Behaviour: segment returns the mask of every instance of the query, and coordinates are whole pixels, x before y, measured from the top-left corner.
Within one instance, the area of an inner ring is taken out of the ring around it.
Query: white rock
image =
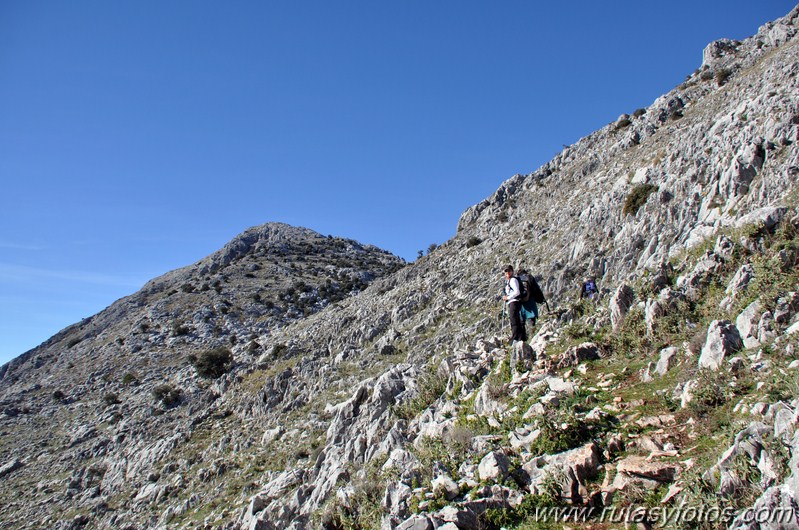
[[[702,349],[698,364],[700,368],[705,368],[716,371],[720,368],[725,357],[742,349],[743,345],[740,335],[736,327],[728,321],[722,321],[716,320],[711,323],[708,330],[706,342]]]
[[[676,363],[679,349],[675,347],[669,347],[661,350],[659,359],[655,368],[655,372],[662,376],[666,374]]]
[[[442,495],[448,500],[453,500],[459,495],[460,491],[458,486],[452,478],[446,475],[440,475],[431,482],[432,489],[435,496]]]
[[[478,475],[481,481],[495,481],[503,479],[507,476],[510,466],[510,462],[505,454],[498,451],[494,451],[485,456],[481,461],[478,467]]]

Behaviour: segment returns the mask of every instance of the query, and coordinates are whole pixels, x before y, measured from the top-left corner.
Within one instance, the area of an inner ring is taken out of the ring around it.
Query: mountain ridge
[[[551,494],[552,465],[570,469],[557,499],[573,503],[635,502],[635,492],[698,487],[682,457],[691,454],[691,444],[726,446],[729,442],[702,422],[716,412],[744,421],[751,411],[789,447],[799,447],[789,425],[799,407],[780,387],[744,378],[736,365],[776,380],[788,373],[797,347],[791,332],[799,311],[795,276],[799,123],[797,9],[743,41],[720,40],[704,49],[703,64],[683,85],[568,147],[533,173],[508,178],[493,195],[462,213],[455,236],[410,265],[359,244],[278,226],[247,230],[216,253],[150,286],[141,317],[113,330],[68,328],[62,337],[30,355],[0,380],[3,488],[0,518],[8,526],[170,528],[439,528],[498,528],[502,517],[521,517],[524,504]],[[528,347],[503,347],[498,272],[508,263],[533,269],[553,302],[554,312],[543,314]],[[772,486],[795,500],[796,463],[781,463],[785,475],[763,476],[763,495],[746,501],[778,503]],[[221,376],[207,380],[197,373],[196,358],[221,345],[231,350],[233,362]],[[287,257],[312,276],[291,279],[312,285],[308,291],[279,282],[260,292],[254,285],[292,270],[279,261]],[[591,307],[573,299],[581,278],[596,275],[605,295],[602,303]],[[731,477],[726,460],[704,448],[701,456],[720,478],[719,495]],[[755,392],[732,394],[742,405],[733,413],[729,382],[748,389],[762,383],[778,400]],[[697,371],[697,359],[721,353],[714,372]],[[13,491],[33,490],[37,508],[14,500]],[[733,327],[754,349],[732,348]],[[774,285],[752,300],[745,284],[768,285]],[[183,317],[187,301],[210,297]],[[325,297],[319,278],[339,287]],[[563,437],[546,420],[564,419]],[[99,327],[110,312],[82,325]],[[602,484],[596,482],[600,464],[608,469]],[[732,310],[736,325],[721,324]],[[653,469],[642,469],[648,451]],[[776,463],[780,452],[763,452]],[[762,430],[761,447],[772,446]],[[629,477],[646,472],[649,482]]]

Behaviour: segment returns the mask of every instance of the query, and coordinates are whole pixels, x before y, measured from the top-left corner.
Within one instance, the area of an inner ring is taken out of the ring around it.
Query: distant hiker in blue
[[[503,300],[506,302],[510,323],[512,336],[511,337],[511,343],[518,341],[527,341],[525,325],[521,317],[521,307],[522,289],[519,279],[513,274],[514,270],[512,266],[507,266],[504,270],[505,283]]]
[[[599,297],[599,291],[595,281],[593,277],[588,277],[582,285],[580,293],[580,299],[586,298],[597,301]]]

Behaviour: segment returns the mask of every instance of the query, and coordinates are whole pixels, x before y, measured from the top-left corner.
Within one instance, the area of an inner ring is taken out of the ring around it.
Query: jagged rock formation
[[[65,331],[2,369],[1,517],[8,527],[231,528],[490,528],[515,524],[536,505],[567,503],[573,506],[640,508],[656,494],[663,503],[690,502],[723,507],[795,507],[797,496],[797,361],[799,179],[799,7],[742,42],[722,40],[707,46],[701,67],[677,89],[572,145],[535,172],[508,179],[493,195],[462,214],[455,237],[415,263],[383,276],[399,265],[392,257],[356,244],[276,227],[245,234],[209,259],[150,283],[142,292]],[[555,310],[545,314],[528,346],[504,347],[498,300],[498,273],[506,263],[520,263],[537,275]],[[205,380],[185,360],[231,335],[238,337],[228,373]],[[306,293],[288,293],[277,251],[307,260],[288,281],[311,286]],[[341,272],[353,281],[377,278],[359,295],[345,298],[321,292],[326,276],[341,295]],[[597,304],[573,300],[583,275],[595,276],[605,295]],[[757,528],[741,513],[735,527]],[[31,491],[28,502],[14,498],[18,491]],[[205,300],[185,312],[190,298]]]

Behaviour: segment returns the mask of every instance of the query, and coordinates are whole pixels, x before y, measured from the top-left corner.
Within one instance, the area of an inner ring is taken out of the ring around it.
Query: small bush
[[[232,352],[227,348],[221,347],[202,352],[199,357],[191,356],[189,359],[197,371],[197,374],[201,377],[209,379],[214,379],[219,377],[228,372],[232,364],[233,358]]]
[[[627,127],[631,125],[632,121],[628,118],[624,118],[615,123],[615,131],[618,131]]]
[[[478,237],[474,236],[470,236],[472,237],[469,237],[466,243],[466,248],[471,248],[480,244],[483,240]]]
[[[732,74],[732,70],[725,68],[721,68],[715,72],[715,80],[718,86],[723,86],[727,81]]]
[[[121,403],[121,402],[117,394],[113,393],[106,393],[103,397],[103,399],[104,403],[108,406]]]
[[[181,323],[177,322],[172,325],[172,332],[174,336],[184,336],[190,334],[190,328]]]
[[[63,391],[57,390],[53,392],[52,396],[54,401],[59,402],[63,401],[66,397],[66,396]]]
[[[625,215],[635,215],[640,208],[646,203],[650,195],[657,190],[657,187],[651,184],[642,184],[634,187],[628,195],[625,201],[622,212]]]
[[[130,372],[127,372],[123,377],[121,382],[123,386],[137,385],[139,382],[137,376]]]
[[[170,384],[163,384],[155,387],[152,391],[153,397],[167,407],[171,407],[176,405],[180,402],[182,395],[182,391]]]
[[[692,391],[693,399],[689,405],[689,409],[694,412],[697,416],[702,416],[724,405],[732,400],[736,392],[730,384],[732,377],[728,372],[722,370],[717,372],[710,370],[702,369],[697,372],[697,385]],[[745,385],[744,381],[738,381],[736,387],[742,390]]]

